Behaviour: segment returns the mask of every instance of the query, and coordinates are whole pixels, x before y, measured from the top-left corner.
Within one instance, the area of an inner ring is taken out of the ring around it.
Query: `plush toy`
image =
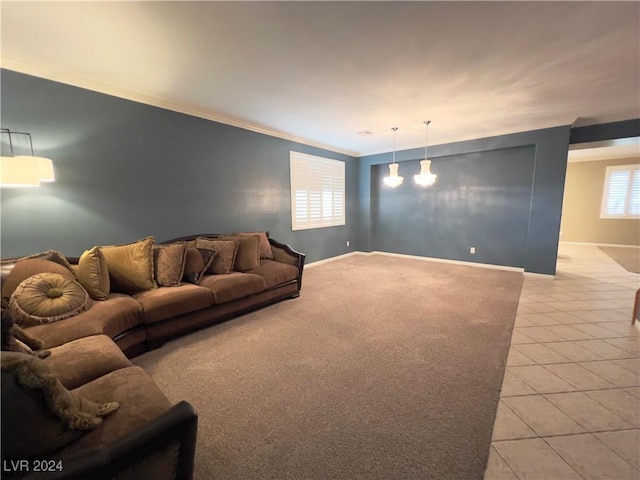
[[[1,351],[11,351],[27,353],[35,356],[39,358],[46,358],[52,353],[48,350],[42,350],[43,346],[43,342],[26,333],[22,328],[15,324],[15,320],[9,308],[9,298],[3,297],[1,301]]]

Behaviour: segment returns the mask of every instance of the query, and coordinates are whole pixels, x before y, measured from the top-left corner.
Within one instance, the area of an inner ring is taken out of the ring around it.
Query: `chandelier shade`
[[[398,163],[393,163],[389,164],[389,168],[390,172],[389,176],[383,178],[384,184],[392,188],[395,188],[404,182],[404,178],[398,175]]]
[[[421,173],[414,176],[414,181],[419,185],[424,187],[429,186],[434,184],[437,178],[436,174],[431,173],[430,168],[431,164],[431,160],[422,160],[420,163],[421,167],[420,172]]]

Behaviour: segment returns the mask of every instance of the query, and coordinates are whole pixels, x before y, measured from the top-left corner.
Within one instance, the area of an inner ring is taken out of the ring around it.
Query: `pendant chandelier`
[[[0,156],[0,187],[33,187],[38,186],[43,182],[51,182],[55,181],[53,166],[52,161],[47,158],[34,156],[33,145],[30,133],[12,131],[3,127],[0,132],[8,135],[11,156]],[[25,135],[29,137],[31,155],[24,155],[14,156],[13,142],[12,135]]]
[[[414,180],[419,186],[425,187],[433,185],[437,179],[437,175],[430,172],[431,161],[427,157],[428,133],[428,125],[432,122],[428,120],[423,122],[425,125],[426,130],[425,141],[425,152],[424,159],[420,163],[421,167],[420,174],[414,175]]]
[[[392,162],[389,166],[390,173],[389,176],[383,178],[384,184],[392,188],[395,188],[403,183],[404,177],[398,175],[398,165],[395,161],[396,139],[396,135],[397,127],[393,127],[392,129],[394,133],[393,153]]]

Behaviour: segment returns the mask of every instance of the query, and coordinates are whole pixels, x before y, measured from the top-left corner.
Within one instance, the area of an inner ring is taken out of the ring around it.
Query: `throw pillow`
[[[213,262],[217,253],[215,251],[207,249],[200,249],[193,247],[187,247],[186,252],[185,270],[183,279],[191,283],[198,284]]]
[[[3,458],[14,459],[36,457],[52,453],[78,438],[86,431],[93,429],[100,425],[104,418],[120,407],[117,402],[96,403],[66,389],[43,361],[32,356],[14,352],[1,352],[2,383],[1,424]]]
[[[237,238],[240,241],[234,263],[233,269],[237,271],[244,272],[258,268],[260,265],[260,237],[257,235],[253,235],[249,236],[229,237],[221,237],[220,240],[225,240]]]
[[[272,259],[274,258],[272,250],[271,245],[268,238],[268,232],[236,232],[231,235],[234,236],[251,236],[258,235],[260,238],[260,259]]]
[[[155,279],[159,286],[179,286],[184,274],[187,249],[187,244],[184,242],[178,242],[167,245],[159,245],[154,247],[154,257]]]
[[[86,289],[92,299],[99,300],[106,300],[110,292],[110,279],[106,259],[99,246],[95,246],[89,250],[86,250],[81,256],[78,263],[78,278],[83,287]]]
[[[100,247],[106,260],[111,284],[111,291],[131,294],[156,288],[157,284],[154,279],[153,253],[154,237],[149,237],[133,243]]]
[[[207,272],[213,274],[229,274],[233,270],[236,256],[240,242],[238,238],[233,238],[225,240],[217,239],[212,239],[201,237],[196,238],[196,244],[197,248],[204,248],[216,251],[217,253],[212,263]]]
[[[1,263],[5,265],[22,261],[30,259],[40,259],[52,261],[61,265],[67,268],[73,273],[73,269],[66,257],[62,252],[55,250],[46,250],[46,251],[31,255],[14,259],[4,259]]]
[[[34,258],[18,261],[13,267],[2,283],[2,297],[11,297],[18,285],[26,279],[36,274],[48,272],[53,273],[57,273],[75,280],[74,274],[67,268],[55,262],[38,258]]]
[[[32,276],[25,280],[17,287],[10,300],[10,311],[20,325],[29,326],[55,322],[78,314],[86,308],[88,296],[82,285],[74,280],[56,273],[41,273]]]

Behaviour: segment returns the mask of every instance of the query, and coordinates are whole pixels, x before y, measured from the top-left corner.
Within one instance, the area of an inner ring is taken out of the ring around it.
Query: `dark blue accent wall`
[[[273,237],[306,253],[310,262],[357,250],[378,250],[520,267],[532,272],[554,274],[570,128],[566,126],[429,147],[433,171],[439,175],[438,183],[426,191],[413,185],[412,176],[418,172],[423,149],[396,152],[406,183],[396,190],[382,188],[381,179],[387,172],[390,154],[354,158],[322,149],[2,69],[1,73],[2,127],[32,133],[36,153],[54,159],[57,181],[34,189],[1,189],[1,255],[5,257],[28,254],[52,248],[73,256],[94,245],[130,242],[151,234],[161,240],[194,233],[269,230]],[[346,163],[347,222],[346,226],[292,232],[290,215],[289,150],[341,160]],[[469,245],[477,248],[476,255],[469,255]]]
[[[379,250],[441,258],[519,267],[534,273],[555,274],[560,221],[570,130],[570,126],[559,127],[429,147],[433,173],[439,174],[437,184],[427,189],[415,186],[412,176],[418,172],[423,149],[404,150],[396,153],[400,173],[406,182],[395,190],[383,185],[382,178],[388,174],[389,153],[360,158],[358,246],[365,251]],[[471,246],[477,247],[475,256],[468,253]]]
[[[74,257],[94,245],[129,242],[150,235],[163,240],[194,233],[269,230],[272,237],[306,253],[309,262],[354,250],[357,231],[358,171],[356,158],[163,109],[126,100],[2,69],[1,74],[1,127],[32,133],[36,154],[54,159],[56,182],[33,189],[1,189],[1,253],[3,257],[17,256],[54,248]],[[340,160],[346,162],[347,222],[345,226],[292,232],[291,227],[289,150]]]

